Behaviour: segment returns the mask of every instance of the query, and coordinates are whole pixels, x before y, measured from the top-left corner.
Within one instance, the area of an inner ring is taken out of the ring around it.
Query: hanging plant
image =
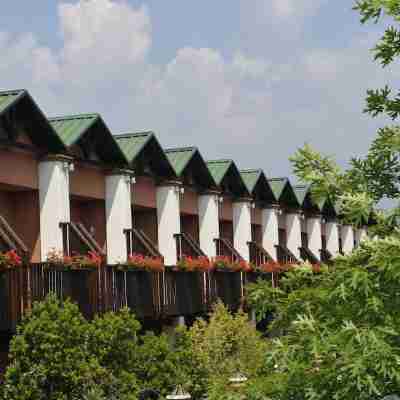
[[[6,270],[11,269],[22,266],[22,258],[17,254],[16,250],[11,250],[6,252],[0,253],[0,270]]]
[[[244,260],[234,261],[230,258],[226,256],[218,256],[214,258],[212,263],[214,268],[218,270],[224,271],[241,272],[249,272],[253,271],[253,266],[249,263]]]
[[[178,262],[176,268],[176,269],[180,271],[193,272],[197,271],[200,272],[208,272],[212,270],[213,269],[213,265],[212,264],[208,258],[204,256],[196,257],[195,258],[188,256],[183,256]]]
[[[120,270],[128,271],[137,270],[144,270],[152,272],[163,272],[165,269],[163,259],[159,257],[155,257],[145,256],[141,254],[133,254],[128,257],[127,262],[119,266]]]
[[[48,254],[47,259],[48,264],[54,266],[61,266],[68,269],[75,270],[92,269],[96,269],[101,266],[103,261],[102,256],[95,252],[90,251],[86,254],[74,254],[70,256],[67,256],[59,252],[53,251]]]

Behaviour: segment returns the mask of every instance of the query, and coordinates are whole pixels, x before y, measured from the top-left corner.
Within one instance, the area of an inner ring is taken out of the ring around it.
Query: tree
[[[266,354],[266,377],[260,386],[266,396],[282,399],[377,399],[400,391],[400,317],[398,313],[400,299],[397,294],[400,283],[400,240],[394,237],[366,242],[350,256],[338,258],[333,266],[316,273],[310,267],[304,266],[288,272],[277,289],[271,287],[270,282],[259,282],[248,289],[250,301],[261,316],[266,312],[273,312],[276,318],[268,331],[273,337],[269,343],[269,350]]]

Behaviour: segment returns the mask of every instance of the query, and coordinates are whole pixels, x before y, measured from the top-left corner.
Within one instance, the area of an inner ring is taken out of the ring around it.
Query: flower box
[[[22,264],[22,258],[17,254],[16,250],[11,250],[6,252],[0,253],[0,271],[3,271],[16,268],[21,266]]]
[[[118,269],[122,271],[140,271],[159,272],[163,272],[165,267],[164,268],[164,263],[162,258],[158,257],[154,257],[146,256],[139,254],[133,254],[128,257],[127,263],[119,264]]]
[[[244,260],[234,261],[230,258],[225,256],[216,256],[212,261],[213,269],[220,270],[218,271],[237,272],[250,272],[253,270],[253,266],[249,263]]]
[[[176,270],[184,272],[208,272],[213,270],[213,264],[208,258],[203,256],[197,257],[184,256],[177,262]]]

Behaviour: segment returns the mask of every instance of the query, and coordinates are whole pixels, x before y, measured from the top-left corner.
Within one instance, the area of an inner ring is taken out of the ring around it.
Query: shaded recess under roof
[[[0,131],[5,133],[11,142],[15,141],[21,131],[23,131],[27,134],[34,146],[36,146],[46,151],[56,153],[65,151],[65,147],[55,131],[43,113],[30,95],[27,90],[0,91]]]
[[[249,193],[238,169],[233,161],[234,160],[214,160],[210,161],[207,161],[207,166],[218,188],[224,192],[237,196],[250,196],[250,193]]]
[[[290,208],[299,208],[300,204],[295,193],[293,188],[288,178],[284,177],[280,178],[269,178],[268,181],[270,185],[275,197],[282,206]]]
[[[260,169],[253,169],[249,170],[244,170],[240,171],[241,176],[246,186],[249,193],[254,196],[255,200],[266,204],[270,204],[277,203],[278,200],[275,197],[270,185],[264,172]]]
[[[163,178],[176,178],[176,175],[172,166],[153,132],[141,132],[139,133],[120,134],[115,136],[117,142],[129,164],[134,170],[136,175],[154,175]]]
[[[107,126],[99,114],[94,113],[92,114],[85,114],[66,116],[51,118],[49,120],[60,138],[69,151],[76,157],[86,160],[106,162],[114,166],[122,166],[126,165],[127,161],[124,156],[115,139]],[[80,154],[76,154],[74,148],[80,148]]]
[[[216,189],[216,184],[204,160],[199,151],[196,147],[188,147],[186,148],[180,148],[166,149],[164,150],[178,178],[182,180],[186,184],[193,184],[200,187],[202,189]]]

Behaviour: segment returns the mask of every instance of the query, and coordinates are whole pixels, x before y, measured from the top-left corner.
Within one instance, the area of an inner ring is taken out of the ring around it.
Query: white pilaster
[[[326,234],[326,247],[333,257],[337,256],[339,253],[339,229],[338,225],[336,221],[327,221],[325,226]]]
[[[251,217],[251,206],[252,208],[251,200],[244,199],[233,202],[233,229],[234,247],[245,260],[249,262],[250,260],[250,253],[248,243],[252,240]]]
[[[362,241],[364,241],[369,238],[368,237],[367,228],[365,227],[360,227],[362,228],[358,228],[355,232],[355,236],[356,246],[358,247]]]
[[[157,187],[156,199],[157,205],[158,231],[158,240],[159,250],[164,258],[165,265],[170,266],[176,265],[177,261],[177,251],[176,240],[174,237],[175,234],[181,233],[180,214],[180,191],[181,189],[178,183],[174,182],[169,182]]]
[[[127,257],[127,244],[124,230],[132,228],[131,188],[132,178],[128,171],[117,171],[107,176],[105,180],[106,192],[106,226],[107,248],[107,262],[111,265],[126,261]]]
[[[60,223],[65,222],[70,222],[70,208],[69,185],[69,172],[72,167],[70,158],[60,157],[49,158],[40,162],[38,167],[39,183],[40,223],[41,257],[42,262],[45,262],[49,253],[53,251],[63,253],[63,235],[60,227]]]
[[[350,225],[343,225],[341,228],[342,248],[344,254],[348,254],[352,252],[354,248],[354,230],[352,226]]]
[[[209,193],[200,195],[198,200],[199,218],[199,233],[200,247],[205,254],[210,258],[216,257],[216,246],[214,240],[220,237],[219,220],[219,197],[217,193]]]
[[[280,210],[276,205],[275,207],[266,208],[262,210],[262,244],[263,248],[267,251],[274,260],[277,261],[277,250],[275,246],[279,245],[279,216]]]
[[[301,260],[299,247],[302,245],[301,240],[301,217],[300,212],[291,212],[286,215],[286,221],[287,243],[287,248],[292,252],[295,257],[299,260]]]
[[[315,256],[320,260],[320,251],[322,248],[322,237],[321,216],[313,216],[306,219],[307,232],[308,236],[308,247]]]

